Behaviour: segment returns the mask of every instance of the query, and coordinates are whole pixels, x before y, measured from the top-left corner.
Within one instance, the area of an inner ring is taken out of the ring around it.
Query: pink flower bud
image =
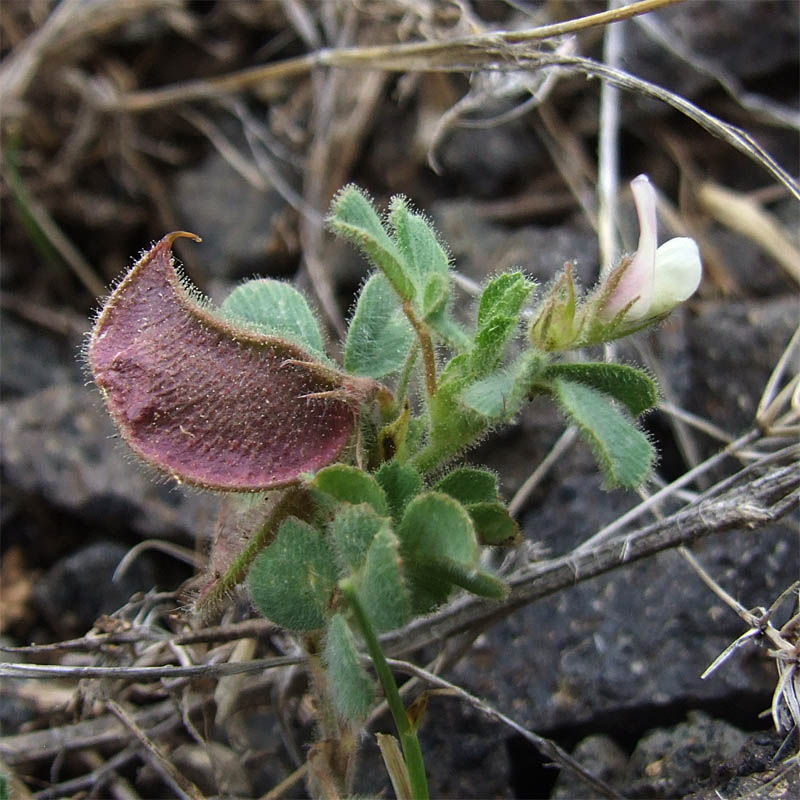
[[[612,292],[603,305],[601,317],[609,321],[628,306],[624,321],[635,322],[664,315],[696,292],[702,276],[702,269],[699,252],[694,240],[682,237],[670,240],[657,249],[656,192],[645,175],[639,175],[631,183],[640,229],[639,247],[627,266],[623,263],[614,271],[622,273]]]

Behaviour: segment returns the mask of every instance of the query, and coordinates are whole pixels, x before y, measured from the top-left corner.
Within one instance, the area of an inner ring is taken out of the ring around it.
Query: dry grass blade
[[[753,529],[773,522],[800,506],[800,464],[794,458],[790,464],[770,470],[754,480],[709,499],[701,499],[697,504],[633,532],[600,542],[589,548],[581,547],[559,558],[534,564],[508,580],[512,587],[509,598],[501,603],[490,603],[474,598],[465,598],[426,618],[414,622],[381,638],[385,647],[393,654],[410,652],[481,624],[498,621],[515,609],[567,587],[664,550],[686,544],[709,534],[741,527]],[[738,474],[744,479],[753,472],[749,467]],[[796,452],[782,454],[785,460]]]
[[[141,728],[122,706],[110,699],[107,703],[108,709],[120,720],[139,742],[147,754],[150,762],[179,796],[188,800],[204,800],[204,795],[196,785],[178,770],[162,750]]]
[[[390,666],[396,669],[410,674],[465,701],[485,715],[507,726],[531,743],[544,755],[563,768],[574,774],[587,786],[604,797],[622,799],[622,795],[612,787],[594,775],[580,764],[556,743],[529,730],[487,703],[458,686],[422,668],[404,661],[390,660]]]

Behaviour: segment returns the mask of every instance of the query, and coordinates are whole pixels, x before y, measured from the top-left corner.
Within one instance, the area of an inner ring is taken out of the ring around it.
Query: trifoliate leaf
[[[383,490],[373,476],[353,466],[342,464],[336,464],[325,468],[316,474],[312,482],[314,486],[341,502],[355,504],[368,503],[380,516],[388,516],[389,512],[387,501]]]
[[[475,503],[497,501],[498,495],[497,476],[490,471],[471,467],[461,467],[453,470],[435,484],[434,488],[437,492],[442,492],[457,500],[464,505]]]
[[[350,185],[341,190],[334,199],[328,220],[329,226],[334,232],[352,241],[363,250],[377,268],[381,270],[397,293],[401,298],[411,300],[415,295],[415,286],[406,266],[402,255],[382,224],[378,215],[367,196],[356,186]]]
[[[518,524],[510,515],[506,507],[500,501],[475,503],[465,506],[473,522],[480,544],[488,546],[509,546],[518,544],[520,540],[520,532]]]
[[[655,406],[658,401],[658,391],[655,383],[644,371],[625,365],[603,362],[591,363],[559,363],[549,365],[540,376],[543,381],[558,378],[580,383],[612,396],[625,405],[634,417]]]
[[[360,601],[375,628],[380,632],[396,629],[407,622],[410,614],[410,598],[402,568],[398,539],[386,524],[377,534],[369,548],[363,570],[354,580]]]
[[[382,465],[375,474],[376,479],[385,492],[392,517],[395,522],[399,523],[407,505],[422,489],[422,479],[420,474],[413,466],[395,461],[390,461]]]
[[[344,504],[337,509],[334,517],[329,526],[329,531],[333,544],[339,555],[344,569],[349,572],[360,570],[363,566],[369,549],[377,533],[384,527],[388,527],[388,521],[376,513],[372,506],[365,503],[358,505]]]

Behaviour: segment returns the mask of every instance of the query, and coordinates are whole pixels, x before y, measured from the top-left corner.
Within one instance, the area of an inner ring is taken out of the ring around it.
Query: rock
[[[124,444],[115,438],[114,428],[95,390],[73,383],[60,383],[24,398],[3,402],[0,429],[3,444],[2,471],[4,487],[13,489],[21,504],[48,505],[107,531],[133,531],[143,536],[159,536],[193,541],[195,536],[210,531],[215,518],[217,501],[213,494],[181,491],[135,461]]]
[[[746,740],[746,734],[724,721],[713,718],[703,712],[693,711],[688,714],[687,721],[669,729],[658,729],[649,733],[638,742],[628,764],[628,772],[625,792],[632,797],[681,797],[696,787],[698,783],[710,777],[713,764],[717,764],[733,757],[739,752]]]
[[[742,649],[706,680],[699,679],[705,668],[746,629],[736,614],[710,593],[678,553],[668,551],[547,597],[521,609],[485,634],[480,645],[454,669],[451,677],[527,727],[542,733],[584,726],[627,735],[650,725],[657,710],[715,702],[731,704],[739,716],[753,723],[760,708],[767,706],[777,678],[772,661],[755,647]],[[796,533],[783,525],[772,525],[753,533],[733,532],[709,536],[694,547],[701,564],[729,591],[746,603],[767,605],[797,578]],[[548,548],[554,554],[562,553],[616,518],[637,499],[631,493],[602,491],[600,476],[591,473],[566,480],[537,507],[530,508],[523,519],[524,537]]]
[[[786,763],[776,762],[774,758],[782,744],[782,739],[773,731],[749,734],[741,750],[730,759],[712,764],[711,775],[702,789],[686,796],[683,800],[718,800],[722,797],[732,800],[746,799],[755,800],[786,800],[800,796],[800,768]]]
[[[155,571],[146,553],[136,558],[116,583],[112,581],[113,573],[129,549],[117,543],[102,541],[89,545],[58,561],[37,583],[34,589],[34,598],[43,616],[59,637],[65,639],[83,634],[102,614],[110,614],[124,605],[134,593],[150,591],[155,584]]]
[[[245,181],[215,150],[203,162],[180,173],[175,182],[175,196],[183,228],[202,236],[203,243],[192,249],[192,257],[208,276],[232,280],[287,271],[296,261],[296,243],[283,215],[288,206],[272,187],[260,190]],[[288,230],[285,234],[281,232],[282,226]]]
[[[598,254],[595,234],[582,222],[557,226],[528,226],[511,229],[488,220],[480,214],[478,205],[471,201],[456,200],[435,202],[430,211],[443,239],[449,244],[457,270],[479,282],[505,269],[519,268],[543,285],[550,282],[567,261],[574,262],[575,274],[585,287],[593,285],[598,273]]]
[[[425,763],[431,797],[452,798],[505,798],[514,796],[511,789],[511,765],[505,742],[507,729],[456,698],[434,698],[430,700],[419,734],[420,743]],[[369,735],[361,749],[359,773],[355,786],[358,795],[375,796],[389,796],[393,794],[388,775],[373,735]],[[372,727],[373,731],[394,732],[394,728],[387,713]]]
[[[628,756],[616,742],[608,736],[597,734],[586,737],[578,743],[571,754],[585,769],[608,784],[618,788],[624,779],[628,761]],[[551,796],[555,800],[571,800],[578,797],[588,800],[605,797],[592,789],[569,770],[561,769]]]
[[[654,18],[674,47],[685,49],[697,58],[717,65],[741,80],[753,79],[796,63],[797,55],[798,19],[793,4],[774,0],[763,0],[757,3],[692,2],[683,6],[662,9]],[[649,19],[635,25],[627,24],[624,68],[638,76],[664,86],[686,97],[694,98],[703,90],[716,85],[713,74],[706,74],[695,69],[685,61],[673,55],[647,32]]]
[[[36,327],[16,319],[10,313],[3,313],[0,317],[0,356],[3,366],[0,376],[0,396],[8,400],[28,394],[53,384],[68,381],[78,382],[81,378],[81,369],[77,355],[77,347],[66,339],[49,333],[40,327]]]
[[[696,318],[691,321],[688,328],[693,390],[687,404],[689,410],[699,414],[730,433],[742,433],[753,425],[755,412],[766,381],[794,332],[798,317],[797,298],[786,296],[758,302],[737,303],[723,302],[704,305]]]

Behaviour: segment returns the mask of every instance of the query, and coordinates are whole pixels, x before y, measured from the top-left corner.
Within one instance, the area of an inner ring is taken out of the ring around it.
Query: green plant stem
[[[396,683],[379,642],[377,635],[358,597],[354,586],[348,578],[340,581],[339,586],[347,601],[358,624],[379,679],[383,687],[385,696],[396,725],[409,774],[414,800],[428,800],[429,796],[426,773],[421,750],[415,727],[411,724]]]
[[[422,353],[425,372],[426,388],[428,396],[432,397],[436,394],[437,386],[437,371],[434,348],[430,330],[427,324],[418,318],[410,301],[405,299],[402,307],[405,315],[416,332]]]

